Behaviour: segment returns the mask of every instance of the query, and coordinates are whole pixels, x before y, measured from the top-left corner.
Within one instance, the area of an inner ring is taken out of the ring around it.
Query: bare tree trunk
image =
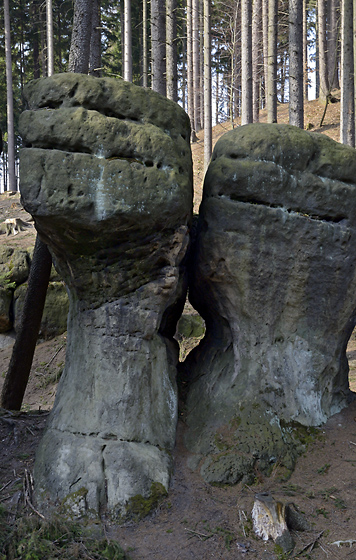
[[[46,77],[47,75],[46,52],[46,28],[45,13],[44,7],[45,5],[40,3],[40,23],[41,27],[40,27],[41,49],[41,73],[42,77]]]
[[[166,94],[165,65],[165,7],[164,0],[151,0],[151,45],[152,89],[157,92],[165,96]]]
[[[181,84],[182,106],[185,111],[187,111],[187,30],[186,21],[183,17],[182,22],[182,39],[181,37],[182,45],[182,65]]]
[[[187,102],[188,114],[190,119],[192,131],[191,136],[191,140],[196,142],[195,120],[194,115],[194,94],[193,71],[193,51],[192,28],[192,0],[187,0]]]
[[[307,102],[308,98],[308,88],[309,84],[308,71],[308,48],[307,33],[308,35],[307,19],[308,15],[307,0],[303,0],[303,59],[303,78],[304,98]]]
[[[12,64],[10,29],[10,21],[9,0],[4,0],[4,15],[5,37],[5,48],[6,70],[7,107],[7,128],[8,138],[7,142],[8,162],[8,190],[14,192],[17,190],[17,184],[15,170],[15,145],[14,122],[13,95]]]
[[[302,10],[303,6],[300,0],[289,0],[289,124],[296,126],[300,128],[304,128],[304,107],[303,84],[303,17]]]
[[[277,26],[278,4],[278,0],[268,0],[268,40],[267,83],[267,97],[266,101],[267,107],[267,122],[272,123],[277,123],[277,83],[276,85],[277,77]]]
[[[260,95],[260,88],[261,66],[262,59],[261,58],[262,23],[262,0],[254,0],[253,4],[252,27],[252,102],[253,122],[259,122]]]
[[[36,79],[40,77],[39,51],[39,43],[38,38],[40,31],[39,19],[40,17],[39,15],[38,0],[33,0],[32,7],[32,25],[34,33],[33,34],[33,50],[34,78]]]
[[[47,29],[47,75],[52,76],[54,72],[54,51],[53,28],[53,13],[52,0],[46,0]]]
[[[252,108],[252,4],[250,0],[241,0],[241,90],[241,125],[252,123],[253,119]]]
[[[30,272],[22,316],[14,347],[12,353],[10,364],[5,379],[1,396],[1,407],[10,410],[20,410],[22,403],[29,376],[36,344],[51,270],[52,259],[47,247],[37,236]]]
[[[334,89],[339,88],[338,71],[339,51],[338,46],[339,40],[340,18],[340,9],[339,0],[329,0],[328,20],[329,24],[327,30],[327,45],[328,53],[327,57],[328,69],[328,76],[330,91]]]
[[[200,93],[199,89],[200,85],[200,67],[199,60],[200,62],[199,52],[199,0],[192,0],[192,45],[193,67],[193,89],[194,111],[194,129],[196,133],[200,128]]]
[[[124,0],[124,69],[123,76],[125,81],[132,82],[132,41],[131,18],[131,0]]]
[[[90,42],[91,36],[92,0],[75,0],[74,5],[74,12],[72,34],[70,50],[69,56],[68,71],[73,72],[87,74],[89,66]]]
[[[143,72],[142,83],[143,87],[148,87],[148,37],[147,28],[148,24],[147,9],[147,0],[143,0],[142,14],[143,28],[142,34],[143,52],[142,57],[143,55]]]
[[[238,40],[238,19],[240,14],[239,11],[239,4],[240,3],[236,2],[234,8],[233,17],[231,21],[231,36],[230,59],[231,72],[230,77],[229,97],[228,95],[229,102],[228,105],[229,110],[228,115],[229,116],[232,128],[234,128],[235,124],[234,119],[240,114],[236,111],[237,87],[238,74],[237,61],[238,52],[241,46]]]
[[[319,55],[319,65],[320,87],[319,97],[324,102],[329,95],[330,91],[328,75],[327,50],[326,22],[327,21],[326,0],[318,0],[318,33]]]
[[[89,73],[94,76],[99,77],[101,76],[101,17],[100,0],[93,0],[93,7],[91,27],[90,56],[89,57]]]
[[[166,76],[167,98],[177,102],[178,98],[177,87],[177,45],[176,41],[177,31],[177,22],[176,18],[177,0],[166,0]]]
[[[200,117],[200,128],[203,129],[204,127],[204,39],[203,35],[204,29],[204,5],[203,0],[199,0],[199,55],[199,95]]]
[[[265,104],[267,99],[267,87],[268,65],[268,0],[262,0],[262,23],[263,45],[263,72],[264,76],[263,79]]]
[[[354,79],[353,72],[349,70],[354,67],[353,52],[353,0],[342,0],[341,5],[341,96],[340,123],[340,142],[355,147],[355,129],[354,106]]]
[[[319,43],[318,22],[318,7],[316,3],[316,33],[315,46],[316,44],[315,53],[315,97],[318,99],[320,95],[320,81],[319,60]]]
[[[219,57],[217,61],[216,75],[215,96],[215,119],[217,125],[219,122],[219,104],[220,88],[220,84],[219,63]]]
[[[212,148],[212,96],[211,73],[211,9],[210,0],[204,0],[204,70],[204,170],[206,171],[210,161]]]

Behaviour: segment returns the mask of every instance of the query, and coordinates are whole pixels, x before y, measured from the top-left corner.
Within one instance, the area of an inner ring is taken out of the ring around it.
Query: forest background
[[[3,135],[3,152],[0,162],[0,192],[18,189],[18,152],[22,143],[17,129],[18,117],[22,110],[22,89],[29,80],[57,72],[71,71],[70,55],[74,13],[79,14],[83,31],[81,57],[85,52],[88,62],[87,72],[99,76],[122,78],[144,87],[150,87],[179,103],[189,114],[192,125],[192,142],[200,130],[204,129],[205,159],[207,165],[211,152],[211,125],[228,121],[233,126],[259,121],[260,110],[267,109],[267,122],[277,122],[277,104],[289,103],[289,122],[304,129],[304,100],[316,98],[327,108],[329,102],[341,100],[340,123],[340,141],[355,146],[354,44],[356,26],[354,22],[354,0],[121,0],[112,3],[106,0],[0,0],[0,47],[0,125]],[[13,139],[13,163],[8,164],[11,159],[11,135]],[[11,56],[11,65],[6,73],[6,61]],[[9,128],[9,119],[13,121],[13,134]],[[10,48],[6,49],[5,28]],[[333,92],[340,89],[342,94],[336,97]],[[16,168],[11,180],[11,165]],[[12,94],[13,106],[8,104]]]

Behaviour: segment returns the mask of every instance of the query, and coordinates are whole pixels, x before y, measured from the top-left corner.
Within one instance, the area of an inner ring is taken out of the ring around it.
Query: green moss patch
[[[139,520],[143,518],[149,514],[152,510],[156,508],[159,504],[167,495],[167,491],[161,483],[157,482],[153,482],[151,486],[150,492],[149,496],[145,498],[141,494],[132,497],[128,502],[126,508],[127,516]]]

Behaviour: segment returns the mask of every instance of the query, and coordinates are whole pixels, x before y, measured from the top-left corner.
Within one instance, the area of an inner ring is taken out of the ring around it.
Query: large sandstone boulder
[[[300,441],[308,437],[308,427],[320,425],[346,405],[354,395],[349,391],[346,347],[355,323],[356,289],[356,151],[321,135],[308,133],[287,125],[248,125],[226,133],[216,145],[206,177],[201,207],[190,289],[190,301],[206,321],[206,337],[184,367],[191,381],[187,404],[187,447],[198,454],[194,465],[200,461],[201,474],[211,482],[236,482],[244,476],[246,481],[259,471],[267,472],[276,465],[293,468]]]
[[[74,513],[81,514],[87,511],[123,516],[130,513],[130,505],[138,499],[147,500],[168,489],[177,418],[176,367],[178,351],[173,335],[184,303],[186,288],[184,256],[188,245],[192,208],[192,171],[189,121],[185,113],[175,104],[155,93],[119,80],[64,74],[31,82],[24,93],[29,108],[20,119],[21,135],[27,147],[21,151],[21,191],[24,208],[33,215],[38,233],[50,248],[57,268],[67,285],[70,299],[66,364],[52,413],[36,458],[35,483],[38,506],[62,502]]]

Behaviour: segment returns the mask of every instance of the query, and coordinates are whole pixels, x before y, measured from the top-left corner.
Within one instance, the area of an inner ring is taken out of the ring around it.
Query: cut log
[[[266,541],[270,538],[286,552],[293,550],[295,544],[287,526],[286,515],[286,506],[281,502],[276,501],[270,493],[261,493],[255,495],[255,501],[252,512],[253,525],[255,533],[264,540]]]
[[[34,226],[32,223],[23,221],[21,218],[9,218],[4,221],[0,226],[0,233],[6,234],[8,236],[12,234],[17,235],[18,233]]]

